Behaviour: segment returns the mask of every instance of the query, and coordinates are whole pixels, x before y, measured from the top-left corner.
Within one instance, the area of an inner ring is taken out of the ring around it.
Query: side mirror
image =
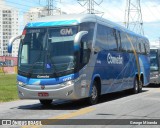
[[[75,37],[74,42],[75,43],[79,44],[81,40],[84,35],[88,34],[88,31],[81,31],[77,33]]]
[[[20,36],[13,37],[9,40],[8,47],[8,53],[12,53],[12,45],[14,41],[21,38],[22,36],[23,35],[18,35]]]

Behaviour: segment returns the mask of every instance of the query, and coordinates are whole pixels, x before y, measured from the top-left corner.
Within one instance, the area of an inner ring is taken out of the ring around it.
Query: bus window
[[[137,47],[136,38],[133,36],[131,36],[132,46],[133,44],[132,52],[134,49],[137,53]]]
[[[156,71],[158,71],[158,50],[154,49],[156,50],[151,50],[150,55],[150,68],[151,72]]]
[[[147,54],[151,53],[150,52],[149,42],[147,41],[145,41],[146,53]]]
[[[140,38],[137,38],[137,52],[140,53],[141,53],[142,49],[141,48],[141,42]]]
[[[126,43],[127,51],[129,52],[133,52],[132,46],[131,46],[133,43],[132,37],[128,34],[127,35],[127,39]]]
[[[91,22],[84,22],[86,23],[81,23],[80,26],[80,31],[88,31],[87,37],[88,39],[88,41],[90,44],[91,45],[93,41],[93,37],[94,33],[95,23]]]
[[[100,25],[98,24],[97,30],[96,41],[96,45],[97,45],[102,48],[108,50],[109,48],[108,49],[107,38],[107,27],[103,26],[104,25]]]
[[[116,31],[115,30],[111,28],[107,28],[107,41],[109,48],[109,50],[117,50],[118,49],[118,45],[116,39],[116,32],[115,34]]]
[[[86,23],[81,23],[80,26],[80,31],[88,31],[88,34],[82,37],[81,42],[80,57],[81,68],[88,63],[90,57],[92,42],[93,44],[93,37],[94,33],[95,23],[91,22],[84,22]]]
[[[127,51],[127,46],[126,45],[127,41],[126,34],[123,32],[121,32],[121,44],[122,42],[121,46],[122,44],[121,50],[123,51]]]
[[[122,50],[121,49],[121,40],[120,31],[117,31],[116,34],[116,40],[118,51]]]
[[[88,36],[89,35],[84,35],[86,36],[82,37],[81,42],[81,52],[80,50],[81,55],[80,62],[82,63],[82,67],[83,66],[88,63],[90,56],[91,50],[89,45]]]
[[[141,44],[141,53],[144,54],[145,54],[145,46],[143,42]]]
[[[132,36],[133,43],[134,49],[137,53],[138,51],[138,47],[137,44],[138,46],[137,42],[137,38],[134,36]]]

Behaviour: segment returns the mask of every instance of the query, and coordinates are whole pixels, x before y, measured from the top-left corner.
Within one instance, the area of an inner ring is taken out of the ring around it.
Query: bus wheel
[[[137,94],[139,90],[139,84],[138,79],[139,78],[135,77],[134,82],[134,86],[132,90],[132,93]]]
[[[142,92],[142,88],[143,84],[142,79],[139,81],[138,92]]]
[[[96,104],[98,101],[98,95],[99,97],[98,93],[99,94],[98,92],[97,83],[98,82],[94,81],[91,91],[91,96],[89,98],[89,103],[92,105]]]
[[[52,101],[53,100],[42,100],[44,99],[40,100],[42,99],[39,100],[42,105],[47,106],[51,105]]]

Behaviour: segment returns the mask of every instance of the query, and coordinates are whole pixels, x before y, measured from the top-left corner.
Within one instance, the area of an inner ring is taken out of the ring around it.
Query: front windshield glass
[[[74,48],[74,40],[75,36],[78,31],[77,26],[73,26],[71,27],[53,28],[49,29],[48,33],[49,37],[48,38],[48,47],[49,45],[48,53],[48,57],[51,62],[53,65],[56,72],[60,72],[73,70],[75,65]]]
[[[20,71],[28,73],[33,72],[33,69],[35,73],[39,73],[43,72],[44,61],[45,57],[46,42],[47,30],[45,29],[25,29],[23,32],[21,43],[19,57],[19,71]]]
[[[151,71],[158,71],[158,51],[156,50],[151,50],[150,53],[150,67]]]
[[[70,27],[48,28],[41,28],[33,29],[29,28],[24,30],[22,36],[22,38],[19,53],[19,74],[23,72],[23,76],[25,72],[26,73],[30,74],[30,77],[36,77],[39,75],[47,75],[46,77],[51,76],[55,77],[55,74],[58,73],[63,72],[65,75],[65,72],[72,73],[75,65],[74,48],[74,38],[77,32],[78,32],[78,28],[77,26],[74,26]]]

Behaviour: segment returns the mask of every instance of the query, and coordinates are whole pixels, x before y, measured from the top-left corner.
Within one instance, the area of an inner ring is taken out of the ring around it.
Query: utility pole
[[[58,1],[58,0],[57,1],[53,0],[46,0],[46,4],[45,8],[47,9],[47,14],[48,16],[58,14],[56,13],[61,14],[62,13],[60,8],[55,7],[54,4],[55,2],[59,2]],[[39,0],[39,5],[41,2],[41,0]],[[59,0],[60,4],[61,2],[61,0]]]
[[[101,13],[103,12],[100,12],[96,10],[95,11],[94,5],[98,5],[98,6],[104,1],[102,0],[98,3],[94,0],[77,0],[80,5],[84,7],[85,6],[87,6],[87,13],[92,14],[96,14]]]
[[[133,31],[139,34],[144,35],[143,25],[142,14],[141,9],[140,0],[126,0],[126,4],[125,17],[125,27],[128,28],[128,29]]]
[[[53,15],[53,11],[54,7],[53,4],[53,0],[46,0],[48,13],[48,17],[49,15]]]
[[[94,1],[92,0],[88,0],[87,8],[87,12],[90,14],[94,14]]]

